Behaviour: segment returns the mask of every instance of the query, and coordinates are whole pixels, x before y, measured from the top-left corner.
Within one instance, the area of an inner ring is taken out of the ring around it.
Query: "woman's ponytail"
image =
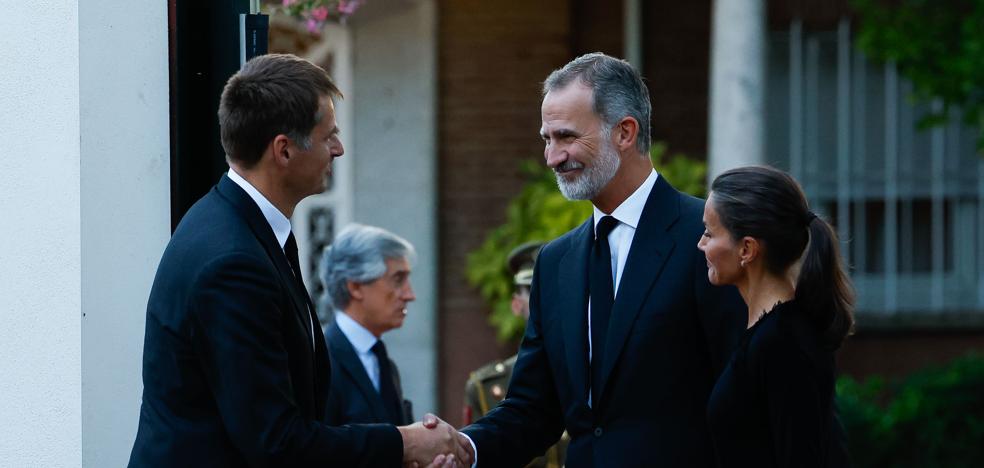
[[[854,324],[853,312],[854,300],[854,292],[842,262],[836,234],[831,226],[824,220],[808,212],[806,219],[806,228],[809,234],[808,244],[803,255],[796,287],[796,296],[818,328],[825,330],[825,342],[833,348],[838,348],[845,338],[853,332]]]

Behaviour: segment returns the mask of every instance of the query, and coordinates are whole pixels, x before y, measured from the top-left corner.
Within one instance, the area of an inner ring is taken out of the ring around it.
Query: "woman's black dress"
[[[841,426],[837,420],[834,399],[835,369],[833,351],[822,343],[820,333],[808,320],[795,299],[778,305],[744,333],[741,342],[715,385],[708,404],[707,417],[719,467],[819,467],[846,466],[847,458]]]

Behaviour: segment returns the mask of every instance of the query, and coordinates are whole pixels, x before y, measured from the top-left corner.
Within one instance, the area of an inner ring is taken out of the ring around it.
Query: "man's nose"
[[[567,161],[569,158],[568,152],[564,149],[554,144],[548,144],[544,150],[545,159],[548,167],[555,168]]]
[[[414,301],[416,298],[412,285],[408,282],[404,290],[403,299],[404,301],[409,302]]]

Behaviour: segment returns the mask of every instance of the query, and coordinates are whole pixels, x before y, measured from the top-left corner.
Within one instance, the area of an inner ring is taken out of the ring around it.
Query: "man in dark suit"
[[[416,253],[411,244],[397,235],[377,227],[354,224],[345,228],[322,255],[321,274],[326,293],[336,311],[334,320],[325,331],[332,367],[326,421],[333,425],[360,423],[388,423],[399,425],[412,423],[411,403],[404,399],[398,369],[388,354],[382,336],[385,332],[401,327],[407,314],[407,304],[416,299],[410,280],[411,262]]]
[[[325,190],[333,159],[343,154],[332,101],[341,94],[322,69],[293,55],[267,55],[250,60],[225,86],[219,108],[220,131],[230,170],[213,190],[196,203],[182,219],[162,257],[148,303],[144,350],[144,389],[137,434],[129,464],[135,467],[330,466],[396,466],[407,460],[419,463],[446,462],[445,453],[470,462],[469,454],[460,448],[462,441],[445,422],[429,429],[419,423],[399,428],[386,424],[332,427],[324,423],[325,404],[330,383],[328,354],[322,334],[316,332],[313,308],[301,280],[296,244],[288,220],[299,200]]]
[[[703,201],[680,193],[654,170],[649,155],[650,99],[640,75],[628,63],[598,53],[580,57],[550,75],[544,85],[541,132],[546,162],[555,171],[560,190],[569,199],[591,199],[595,213],[585,223],[543,247],[536,262],[530,299],[530,316],[505,400],[485,417],[462,430],[475,444],[479,466],[521,466],[556,442],[565,428],[571,437],[566,459],[568,467],[709,467],[715,464],[705,422],[705,404],[719,370],[743,327],[744,309],[735,290],[715,288],[708,283],[705,259],[695,246],[702,232]]]

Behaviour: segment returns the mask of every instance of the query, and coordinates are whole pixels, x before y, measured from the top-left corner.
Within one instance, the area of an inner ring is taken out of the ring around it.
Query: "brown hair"
[[[811,211],[800,185],[787,173],[770,167],[760,166],[749,166],[732,169],[721,174],[711,184],[711,201],[726,231],[736,240],[748,236],[759,240],[764,246],[764,260],[766,268],[774,274],[783,274],[802,256],[802,263],[796,285],[796,297],[816,326],[824,332],[825,342],[835,349],[853,331],[854,321],[853,315],[854,293],[839,251],[837,236],[830,225]]]
[[[323,97],[342,97],[341,93],[324,70],[311,62],[290,54],[269,54],[253,58],[228,80],[222,93],[218,113],[222,145],[228,158],[250,168],[258,162],[270,141],[280,134],[285,134],[303,148],[310,147],[309,133],[321,119],[319,101]]]

